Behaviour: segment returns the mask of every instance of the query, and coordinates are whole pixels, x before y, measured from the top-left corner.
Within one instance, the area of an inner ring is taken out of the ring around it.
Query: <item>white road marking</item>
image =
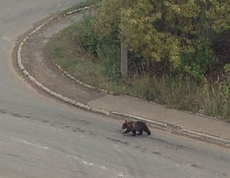
[[[118,173],[115,177],[117,177],[115,178],[124,177],[124,174],[122,172]]]
[[[118,152],[122,152],[121,148],[120,150],[119,147],[117,144],[115,145],[114,146]]]
[[[83,160],[82,163],[84,163],[86,165],[93,166],[95,164],[87,162]]]
[[[93,166],[101,168],[99,169],[107,170],[107,168],[105,166],[99,165],[92,163],[90,163],[86,161],[85,160],[80,158],[76,156],[68,155],[68,157],[75,158],[73,159],[77,160],[86,165]]]
[[[13,137],[13,139],[17,141],[26,145],[32,146],[40,149],[49,150],[49,147],[43,146],[37,143],[33,143],[20,138],[17,138]]]
[[[100,166],[101,169],[106,170],[108,169],[104,166]]]

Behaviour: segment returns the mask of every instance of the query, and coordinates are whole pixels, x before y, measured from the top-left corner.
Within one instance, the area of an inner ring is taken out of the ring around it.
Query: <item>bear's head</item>
[[[122,129],[127,129],[128,128],[128,124],[126,123],[128,123],[126,119],[125,121],[122,125]]]

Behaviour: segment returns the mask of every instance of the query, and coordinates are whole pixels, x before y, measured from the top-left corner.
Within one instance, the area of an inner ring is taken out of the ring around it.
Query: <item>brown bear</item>
[[[137,130],[139,133],[137,135],[142,135],[143,131],[147,133],[149,136],[151,133],[147,126],[145,122],[139,121],[125,121],[122,126],[122,129],[128,129],[122,134],[125,134],[131,132],[133,133],[133,136],[136,136],[136,132]]]

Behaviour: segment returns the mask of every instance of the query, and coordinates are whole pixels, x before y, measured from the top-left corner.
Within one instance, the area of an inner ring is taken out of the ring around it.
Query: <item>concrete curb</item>
[[[68,73],[57,64],[55,64],[55,65],[61,72],[72,80],[83,86],[88,88],[91,89],[102,92],[108,94],[116,95],[115,94],[115,93],[110,91],[98,88],[95,87],[88,84],[86,84],[80,80],[76,78]]]
[[[185,136],[195,139],[201,140],[210,143],[225,147],[230,148],[230,141],[226,139],[220,138],[219,137],[201,133],[176,126],[168,123],[166,123],[150,120],[144,118],[131,115],[123,113],[108,111],[92,107],[86,104],[84,104],[54,92],[35,79],[25,68],[22,63],[22,59],[21,54],[23,47],[26,42],[30,37],[48,24],[52,21],[60,17],[58,16],[60,15],[55,15],[50,18],[35,28],[19,42],[19,44],[15,46],[17,64],[19,69],[24,76],[28,79],[36,86],[40,89],[44,91],[54,97],[74,106],[87,111],[107,116],[111,116],[125,119],[129,119],[140,120],[144,121],[153,127],[159,129],[167,131],[169,131],[174,134]],[[96,88],[87,84],[85,84],[81,81],[75,78],[62,69],[60,66],[56,65],[63,73],[75,81],[86,87],[101,91],[106,93],[113,94],[115,93],[104,90]],[[73,10],[65,13],[64,16],[68,16],[82,11],[93,7],[95,6],[88,6],[90,7],[86,7]]]
[[[88,6],[76,9],[66,12],[66,14],[64,15],[68,16],[74,14],[78,12],[82,12],[81,11],[90,9],[96,6],[97,5],[90,5],[92,6]]]

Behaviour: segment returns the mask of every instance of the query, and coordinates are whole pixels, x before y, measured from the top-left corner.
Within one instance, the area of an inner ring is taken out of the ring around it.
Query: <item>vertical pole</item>
[[[127,53],[128,53],[127,49],[124,45],[122,41],[121,42],[121,72],[123,77],[127,78],[128,76],[128,60]],[[120,39],[123,40],[123,37]]]
[[[125,47],[123,42],[124,38],[124,36],[122,32],[121,33],[121,71],[122,77],[127,78],[128,76],[128,51],[126,47]],[[124,0],[121,0],[121,8],[125,7],[124,6]],[[122,21],[122,15],[121,17],[121,23]]]

